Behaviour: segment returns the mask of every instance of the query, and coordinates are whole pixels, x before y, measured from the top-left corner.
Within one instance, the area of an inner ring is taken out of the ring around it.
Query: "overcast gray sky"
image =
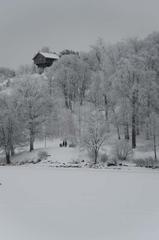
[[[159,0],[0,0],[0,66],[3,66],[15,68],[22,64],[31,63],[33,54],[43,46],[50,46],[53,51],[60,51],[67,48],[80,51],[85,50],[89,50],[90,45],[94,44],[99,36],[109,43],[114,42],[130,37],[144,37],[151,32],[159,30]]]

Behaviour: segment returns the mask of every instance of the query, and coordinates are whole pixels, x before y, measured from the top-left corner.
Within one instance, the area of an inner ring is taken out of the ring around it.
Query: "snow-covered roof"
[[[38,52],[46,58],[55,59],[59,59],[59,56],[55,53],[50,53],[42,52]]]

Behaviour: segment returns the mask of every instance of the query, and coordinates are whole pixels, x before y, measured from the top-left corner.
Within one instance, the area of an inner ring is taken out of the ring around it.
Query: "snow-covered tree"
[[[154,160],[156,161],[158,160],[157,155],[157,147],[158,143],[159,131],[159,116],[155,113],[151,113],[150,118],[151,134],[152,138],[151,136],[152,141],[154,156]]]
[[[46,84],[39,76],[35,75],[24,75],[24,76],[18,79],[15,86],[16,95],[19,102],[20,116],[25,125],[25,127],[28,131],[29,138],[30,150],[31,152],[34,148],[34,144],[35,138],[37,134],[41,129],[41,126],[44,122],[49,113],[50,99],[48,96]]]
[[[77,101],[79,101],[81,105],[82,105],[85,98],[86,91],[88,88],[90,80],[90,73],[88,65],[78,56],[76,55],[63,55],[57,63],[55,63],[53,68],[54,74],[55,79],[57,83],[63,94],[65,101],[65,106],[71,110],[73,110],[73,104]]]
[[[87,121],[87,124],[84,138],[83,139],[83,140],[84,145],[92,155],[94,163],[95,164],[97,163],[99,151],[102,146],[105,142],[108,137],[108,133],[106,127],[103,114],[98,111],[93,111],[95,112],[91,113]]]
[[[22,123],[19,118],[19,112],[18,103],[14,95],[15,94],[11,94],[1,93],[0,98],[0,146],[4,149],[6,157],[6,160],[7,164],[10,164],[10,156],[13,156],[15,148],[20,145],[26,141],[24,128]]]

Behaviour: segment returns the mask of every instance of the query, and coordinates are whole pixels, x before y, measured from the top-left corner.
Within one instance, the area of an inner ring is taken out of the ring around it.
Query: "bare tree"
[[[0,97],[0,145],[4,150],[6,156],[6,160],[7,164],[10,164],[10,157],[14,155],[14,151],[16,147],[26,140],[22,122],[20,122],[18,109],[18,105],[14,96],[13,95],[1,94]]]
[[[29,75],[25,75],[19,79],[16,83],[15,88],[17,98],[19,102],[20,116],[22,121],[24,122],[25,126],[29,133],[29,137],[30,151],[34,150],[34,144],[35,138],[40,129],[41,124],[44,122],[50,109],[49,107],[50,102],[49,101],[50,99],[47,93],[47,89],[46,84],[39,76]]]
[[[63,55],[59,60],[59,61],[55,63],[52,70],[54,74],[55,80],[64,97],[65,104],[66,108],[70,109],[72,112],[73,108],[73,103],[79,101],[81,105],[82,105],[85,98],[86,90],[88,89],[90,80],[90,72],[88,64],[83,61],[78,55]]]
[[[88,119],[87,124],[86,130],[83,142],[86,147],[91,154],[93,154],[94,165],[95,164],[97,163],[99,151],[102,146],[106,140],[108,136],[107,137],[106,125],[104,120],[104,116],[100,113],[99,112],[95,112],[91,114]]]
[[[157,161],[157,145],[159,133],[158,128],[159,130],[159,116],[155,113],[151,113],[150,120],[151,125],[152,141],[154,156],[154,160]]]

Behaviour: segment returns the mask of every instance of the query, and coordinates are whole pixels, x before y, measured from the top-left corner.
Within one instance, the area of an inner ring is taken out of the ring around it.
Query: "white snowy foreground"
[[[37,167],[31,166],[15,167],[0,167],[0,181],[2,184],[0,187],[0,239],[3,240],[151,240],[159,240],[159,172],[145,169],[123,170],[69,169],[57,169],[49,167]]]

